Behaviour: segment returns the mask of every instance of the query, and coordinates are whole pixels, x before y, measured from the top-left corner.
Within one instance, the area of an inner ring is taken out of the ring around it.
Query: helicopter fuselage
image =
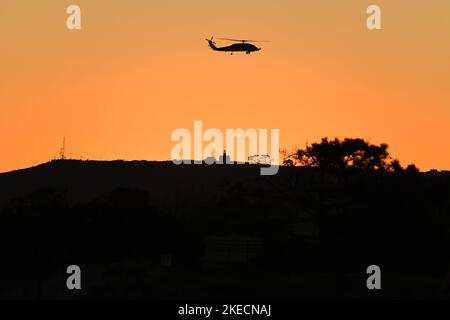
[[[252,52],[260,51],[261,49],[252,44],[248,43],[236,43],[229,46],[221,47],[216,47],[214,43],[212,41],[208,41],[211,48],[216,51],[231,52],[231,53],[236,52],[247,52],[245,53],[249,54]]]

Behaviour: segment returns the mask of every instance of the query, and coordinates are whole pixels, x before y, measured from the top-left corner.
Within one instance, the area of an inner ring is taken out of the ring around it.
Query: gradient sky
[[[399,158],[403,164],[416,163],[421,170],[450,168],[450,1],[378,0],[303,0],[95,0],[58,1],[50,0],[1,0],[0,8],[0,172],[31,166],[50,160],[58,155],[63,136],[67,137],[67,155],[74,158],[93,159],[137,159],[168,160],[174,143],[170,141],[171,132],[178,127],[192,130],[193,120],[203,120],[205,128],[280,128],[281,147],[304,146],[306,141],[313,142],[323,137],[362,137],[374,143],[388,142],[392,156]],[[231,55],[210,51],[204,39],[213,36],[272,40],[261,44],[263,51],[250,55]],[[74,3],[82,8],[82,31],[68,31],[65,26],[67,5]],[[366,7],[371,4],[381,5],[383,31],[369,31],[366,27]]]

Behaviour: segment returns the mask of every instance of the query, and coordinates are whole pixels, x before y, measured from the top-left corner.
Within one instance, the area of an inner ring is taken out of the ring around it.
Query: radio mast
[[[60,160],[66,160],[65,153],[65,139],[66,141],[65,137],[63,137],[63,141],[62,146],[60,150]]]

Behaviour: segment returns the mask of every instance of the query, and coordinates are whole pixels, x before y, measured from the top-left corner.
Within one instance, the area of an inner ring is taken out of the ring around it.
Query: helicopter
[[[217,39],[228,41],[237,42],[233,44],[228,46],[222,47],[216,47],[216,43],[213,41],[214,37],[211,37],[211,39],[205,39],[208,43],[211,49],[215,51],[217,51],[230,52],[232,56],[234,52],[244,52],[247,54],[254,52],[262,50],[251,43],[258,42],[265,42],[267,41],[247,40],[234,39],[224,38],[219,38]]]

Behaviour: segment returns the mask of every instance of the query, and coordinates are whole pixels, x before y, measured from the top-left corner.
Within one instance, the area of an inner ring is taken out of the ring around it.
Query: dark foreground
[[[327,174],[323,176],[313,169],[283,167],[275,177],[261,177],[257,166],[175,166],[170,163],[57,161],[36,167],[0,175],[0,250],[2,258],[0,268],[0,299],[17,299],[220,299],[450,299],[450,175],[444,172],[390,174],[363,173]],[[66,269],[70,264],[81,267],[81,290],[68,290]],[[366,270],[372,264],[381,268],[381,290],[368,290],[366,283],[368,276]]]

